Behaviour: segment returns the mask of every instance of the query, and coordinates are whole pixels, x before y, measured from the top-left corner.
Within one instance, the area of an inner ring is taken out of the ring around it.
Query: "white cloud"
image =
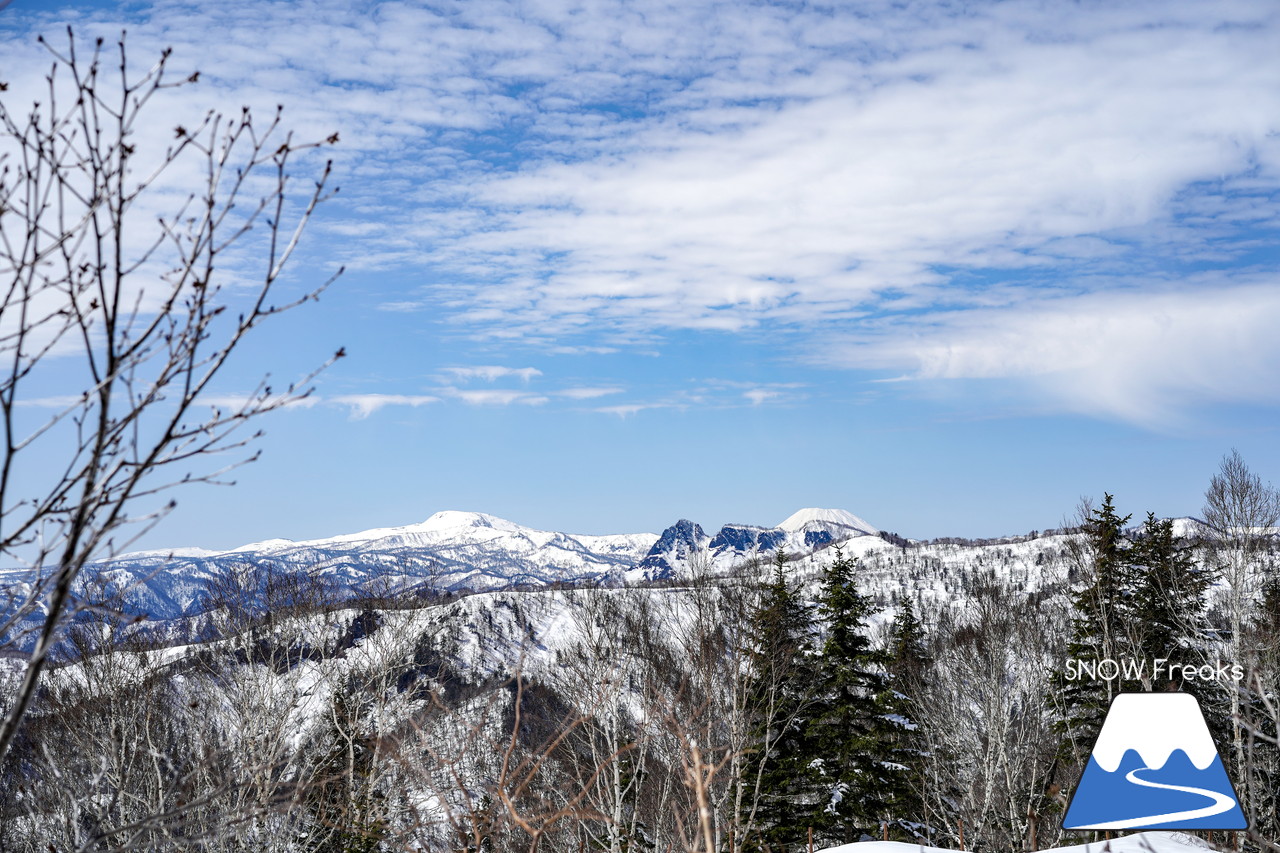
[[[66,409],[79,406],[87,401],[86,395],[54,395],[37,398],[15,400],[14,405],[18,407]]]
[[[665,403],[633,403],[599,407],[594,410],[599,413],[615,415],[624,419],[646,410],[655,409],[670,408],[672,405]]]
[[[478,286],[469,317],[480,323],[543,329],[591,318],[604,325],[736,330],[767,320],[821,320],[829,310],[884,306],[886,294],[913,294],[930,303],[948,280],[938,267],[1035,269],[1059,263],[1095,264],[1124,252],[1113,238],[1132,230],[1166,227],[1176,195],[1195,183],[1262,168],[1273,187],[1278,159],[1269,136],[1280,130],[1280,90],[1271,84],[1280,67],[1272,47],[1275,29],[1214,31],[1208,12],[1202,26],[1132,27],[1129,14],[1097,11],[1114,29],[1072,23],[1050,11],[1037,21],[1008,20],[997,11],[914,34],[924,44],[849,78],[842,88],[770,109],[725,113],[716,106],[641,128],[620,152],[585,162],[556,163],[493,179],[478,188],[478,197],[499,209],[501,228],[458,236],[457,250],[473,263],[486,265],[500,284]],[[1062,25],[1062,38],[1047,42],[1038,35]]]
[[[439,397],[424,395],[409,395],[370,393],[366,394],[340,395],[329,398],[327,402],[350,407],[352,419],[363,420],[386,406],[404,406],[417,407],[441,401]]]
[[[516,368],[492,365],[486,366],[452,367],[443,368],[443,372],[447,373],[459,380],[466,381],[477,379],[492,382],[505,377],[516,377],[527,384],[532,378],[543,375],[541,371],[532,367]]]
[[[743,392],[742,396],[750,401],[753,405],[757,406],[770,400],[776,399],[781,396],[781,392],[762,388],[755,388]]]
[[[1199,287],[1166,288],[1158,292],[1098,293],[1075,297],[1041,300],[1014,308],[932,313],[913,325],[911,333],[896,325],[841,341],[828,339],[815,348],[815,359],[835,366],[909,371],[914,380],[1005,380],[1038,405],[1134,422],[1149,427],[1181,427],[1193,407],[1228,402],[1276,404],[1275,378],[1280,371],[1280,281],[1225,282],[1202,278]]]
[[[547,396],[522,391],[497,389],[487,390],[472,390],[446,389],[445,393],[468,404],[482,406],[502,406],[514,404],[529,405],[541,405],[550,401]]]
[[[595,399],[601,397],[621,393],[624,389],[617,387],[574,387],[555,392],[559,396],[575,400]]]
[[[395,313],[417,313],[428,309],[432,307],[430,303],[419,300],[417,301],[397,301],[382,303],[377,306],[377,310]]]
[[[1279,15],[1267,2],[1004,3],[868,3],[846,10],[657,0],[612,0],[580,7],[495,1],[425,9],[399,3],[163,1],[130,30],[134,56],[143,62],[173,43],[178,73],[200,66],[201,86],[172,96],[140,136],[168,141],[175,117],[215,104],[234,114],[243,102],[268,113],[281,102],[301,139],[342,134],[334,154],[345,189],[318,224],[330,256],[422,286],[388,285],[370,303],[388,313],[442,315],[464,333],[584,355],[655,346],[667,329],[731,334],[762,325],[845,340],[839,363],[908,371],[915,379],[1014,378],[1065,406],[1132,419],[1208,399],[1256,401],[1275,367],[1270,343],[1218,333],[1215,322],[1258,325],[1237,300],[1261,287],[1230,273],[1169,284],[1171,264],[1229,267],[1280,218]],[[38,92],[44,60],[8,35],[12,93]],[[535,368],[451,367],[447,384],[541,376]],[[1115,348],[1121,357],[1113,377],[1069,345],[1078,336]],[[529,392],[439,392],[476,405],[546,401]],[[77,22],[86,35],[119,33],[119,12],[98,10]],[[5,15],[55,33],[62,14],[18,12]],[[1148,298],[1169,310],[1167,327],[1144,320],[1139,306]],[[1194,339],[1180,348],[1166,328],[1182,329]],[[1106,310],[1126,319],[1103,324],[1089,313]]]

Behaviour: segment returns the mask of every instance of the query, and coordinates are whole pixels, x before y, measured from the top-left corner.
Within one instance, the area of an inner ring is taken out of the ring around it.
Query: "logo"
[[[1065,676],[1067,681],[1093,680],[1112,681],[1119,679],[1135,681],[1149,677],[1157,682],[1178,678],[1185,682],[1216,681],[1223,683],[1243,681],[1244,669],[1240,664],[1229,664],[1220,660],[1202,666],[1175,664],[1164,658],[1157,658],[1149,661],[1126,658],[1114,659],[1071,659],[1066,661]]]
[[[1196,698],[1188,693],[1122,693],[1114,699],[1063,822],[1064,830],[1173,829],[1238,830],[1248,826]]]

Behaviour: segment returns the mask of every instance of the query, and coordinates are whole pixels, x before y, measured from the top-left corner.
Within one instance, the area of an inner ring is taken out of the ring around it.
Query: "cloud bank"
[[[389,316],[421,310],[445,317],[474,339],[586,354],[659,347],[664,336],[770,332],[807,362],[930,381],[1006,380],[1059,408],[1149,424],[1210,402],[1275,405],[1271,391],[1280,358],[1274,248],[1280,211],[1280,17],[1264,2],[1033,3],[809,5],[705,2],[481,3],[191,3],[169,0],[144,7],[138,50],[173,44],[178,60],[202,67],[210,92],[227,105],[286,103],[304,135],[340,131],[347,189],[322,224],[336,258],[364,271],[398,272],[381,305]],[[545,402],[548,397],[523,390],[454,388],[440,394],[478,405]],[[455,383],[537,377],[537,369],[488,366],[445,371]],[[79,26],[112,33],[127,21],[94,11]],[[755,405],[778,396],[764,386],[741,395]],[[371,398],[351,406],[363,417],[385,404]],[[53,15],[21,18],[30,29],[50,26]],[[626,415],[645,404],[622,403],[605,409]]]

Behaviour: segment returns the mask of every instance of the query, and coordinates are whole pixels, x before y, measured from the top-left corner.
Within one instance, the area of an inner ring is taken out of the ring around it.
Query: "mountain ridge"
[[[491,514],[445,509],[420,522],[305,540],[269,539],[222,551],[194,548],[133,552],[88,565],[76,585],[79,600],[93,603],[114,602],[108,606],[153,623],[189,618],[216,607],[221,596],[238,595],[260,608],[270,607],[284,579],[340,602],[362,597],[405,596],[574,583],[621,585],[676,579],[698,571],[725,572],[749,559],[768,556],[780,549],[792,554],[810,551],[819,544],[865,535],[870,526],[843,510],[804,509],[789,517],[795,530],[727,524],[712,537],[694,522],[682,518],[661,533],[577,535],[526,527]],[[0,569],[0,590],[19,591],[32,582],[29,571]],[[10,629],[9,637],[33,636],[42,616],[31,612]]]

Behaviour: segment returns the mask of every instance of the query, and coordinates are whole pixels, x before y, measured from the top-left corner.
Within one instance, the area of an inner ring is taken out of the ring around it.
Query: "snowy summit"
[[[873,535],[877,533],[877,528],[850,512],[838,509],[804,508],[794,513],[776,527],[789,532],[799,532],[810,526],[827,526],[846,527],[863,534]]]

